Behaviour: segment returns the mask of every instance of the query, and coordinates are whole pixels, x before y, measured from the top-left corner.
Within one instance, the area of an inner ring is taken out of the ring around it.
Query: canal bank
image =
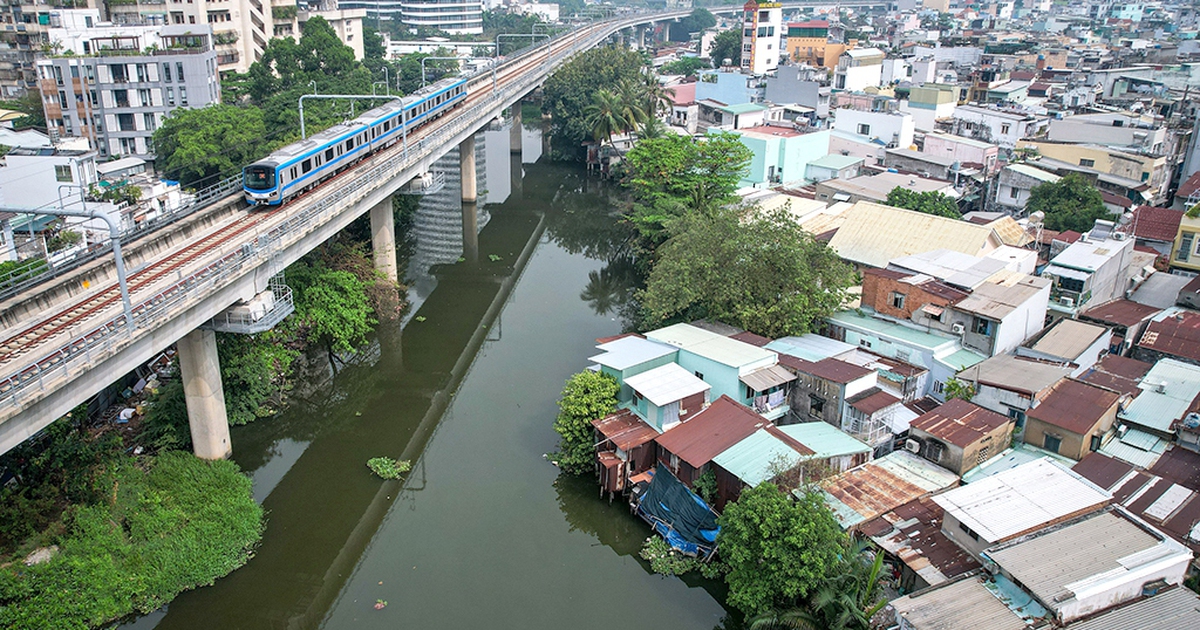
[[[510,161],[489,160],[492,189],[512,183],[503,203],[486,205],[478,241],[478,263],[433,264],[409,326],[380,328],[376,345],[333,377],[329,386],[309,393],[279,417],[234,431],[235,459],[254,476],[256,493],[268,511],[268,529],[257,555],[247,566],[211,587],[182,595],[167,611],[130,624],[139,628],[425,627],[584,628],[620,623],[638,628],[707,628],[716,626],[725,612],[706,590],[650,574],[635,554],[649,532],[621,506],[601,501],[591,480],[563,479],[541,455],[554,447],[555,400],[566,377],[582,368],[596,338],[621,332],[613,313],[598,314],[580,297],[609,262],[586,257],[604,248],[577,246],[556,237],[553,227],[573,224],[554,213],[579,213],[581,222],[617,222],[606,203],[609,192],[571,166],[525,165],[525,178],[509,177]],[[414,459],[414,469],[401,488],[370,476],[364,461],[380,455]],[[494,303],[505,305],[493,323],[486,323]],[[518,264],[530,242],[528,265]],[[541,147],[535,136],[526,147]]]

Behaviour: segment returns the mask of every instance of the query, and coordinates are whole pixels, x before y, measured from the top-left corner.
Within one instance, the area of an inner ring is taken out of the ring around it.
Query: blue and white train
[[[253,205],[278,206],[303,191],[334,175],[367,155],[393,144],[422,125],[448,112],[467,99],[466,81],[459,78],[446,78],[403,98],[372,109],[351,121],[336,125],[306,139],[282,148],[243,169],[243,186],[246,200]]]

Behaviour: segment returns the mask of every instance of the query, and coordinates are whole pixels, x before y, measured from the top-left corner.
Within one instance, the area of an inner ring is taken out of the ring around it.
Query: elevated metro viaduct
[[[511,151],[520,152],[520,108],[522,99],[574,55],[619,35],[641,42],[647,25],[681,19],[691,9],[621,16],[586,25],[523,50],[492,69],[468,77],[468,101],[448,115],[413,131],[404,143],[376,153],[276,212],[247,212],[239,192],[187,219],[125,245],[131,274],[132,320],[126,318],[116,294],[115,264],[99,259],[0,304],[0,324],[7,332],[0,344],[0,454],[9,450],[169,346],[177,344],[195,455],[210,459],[226,458],[232,453],[214,332],[207,325],[223,311],[270,288],[269,279],[369,211],[376,267],[394,282],[397,278],[392,194],[429,170],[434,162],[455,146],[459,146],[463,201],[471,210],[476,199],[474,133],[511,107]],[[857,6],[886,6],[878,0],[851,0]],[[739,5],[711,10],[717,13],[742,11]],[[821,2],[787,3],[787,9]],[[464,230],[473,229],[473,221],[464,220]]]

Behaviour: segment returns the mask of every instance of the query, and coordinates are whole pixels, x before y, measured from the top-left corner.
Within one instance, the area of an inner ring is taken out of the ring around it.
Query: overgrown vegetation
[[[1044,212],[1044,224],[1047,229],[1059,231],[1071,230],[1083,233],[1090,231],[1096,219],[1111,219],[1111,213],[1104,205],[1100,191],[1079,173],[1069,173],[1057,181],[1041,183],[1032,189],[1026,208],[1027,213]]]
[[[897,186],[888,193],[886,203],[891,206],[953,219],[961,219],[962,215],[959,211],[955,200],[939,192],[933,191],[918,192]]]
[[[604,86],[609,93],[623,83],[632,84],[645,83],[645,61],[641,55],[633,51],[608,47],[594,49],[578,54],[550,76],[543,87],[543,113],[551,115],[552,144],[554,155],[557,159],[579,160],[583,158],[582,142],[594,136],[595,117],[589,121],[588,108],[594,105],[598,86]]]
[[[135,612],[150,613],[184,590],[209,584],[247,562],[263,528],[263,512],[250,495],[250,480],[230,461],[202,461],[185,452],[168,452],[150,460],[115,453],[80,480],[89,486],[90,495],[72,506],[63,521],[63,530],[49,538],[60,551],[47,561],[30,567],[16,561],[0,570],[0,627],[34,629],[92,628]]]
[[[599,372],[585,371],[574,375],[568,379],[558,402],[560,410],[553,427],[560,437],[558,450],[549,456],[565,471],[572,474],[585,474],[593,471],[595,458],[594,436],[595,431],[590,421],[603,417],[615,409],[619,387],[615,379]]]
[[[742,48],[742,34],[740,29],[735,28],[721,32],[714,39],[710,52],[713,68],[720,68],[725,66],[728,59],[728,66],[740,69]]]

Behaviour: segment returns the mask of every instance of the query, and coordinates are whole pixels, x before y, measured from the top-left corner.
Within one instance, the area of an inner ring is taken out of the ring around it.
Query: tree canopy
[[[635,203],[631,218],[645,237],[657,244],[667,237],[666,229],[671,220],[695,210],[716,208],[737,201],[734,193],[752,158],[752,152],[741,142],[736,134],[718,133],[699,141],[676,134],[667,134],[657,138],[646,138],[635,145],[626,156],[628,184],[634,191]]]
[[[702,318],[715,319],[771,338],[812,332],[812,323],[842,306],[855,277],[851,267],[839,259],[836,253],[803,230],[788,213],[781,211],[764,214],[756,211],[724,206],[683,214],[669,224],[670,237],[657,251],[658,259],[640,296],[650,326]]]
[[[710,52],[713,68],[720,68],[726,59],[730,59],[730,65],[734,67],[740,67],[742,47],[742,34],[740,29],[732,29],[719,33],[714,40]]]
[[[790,608],[818,589],[832,573],[845,547],[844,536],[818,494],[810,493],[795,501],[768,481],[742,493],[737,501],[728,505],[718,520],[721,528],[717,541],[723,561],[730,567],[725,579],[729,587],[728,603],[748,614],[760,613],[772,608]]]
[[[673,41],[688,41],[691,35],[699,31],[715,26],[717,22],[715,16],[705,8],[696,8],[691,14],[672,24],[670,30],[670,39]]]
[[[570,159],[579,159],[583,156],[581,144],[593,136],[594,132],[588,121],[587,108],[595,103],[593,98],[598,86],[618,86],[621,82],[642,83],[645,70],[644,59],[636,52],[624,49],[607,47],[593,49],[579,54],[561,67],[548,78],[543,88],[543,112],[552,115],[552,139],[558,156]]]
[[[697,57],[684,57],[664,65],[659,70],[659,74],[664,75],[681,75],[688,76],[695,75],[700,70],[711,68],[711,64]]]
[[[1027,213],[1043,212],[1045,216],[1044,224],[1047,229],[1059,231],[1071,230],[1079,232],[1086,232],[1092,229],[1095,220],[1108,218],[1111,213],[1103,204],[1103,200],[1099,190],[1080,174],[1070,173],[1057,181],[1041,183],[1032,189],[1026,208]]]
[[[179,108],[172,111],[153,135],[152,141],[160,167],[168,176],[178,180],[185,186],[204,186],[213,184],[221,178],[237,174],[243,166],[257,159],[264,153],[266,130],[261,110],[254,107],[240,107],[222,104],[213,104],[200,109]]]
[[[619,385],[613,377],[597,372],[585,371],[574,375],[568,379],[558,402],[560,411],[554,423],[554,429],[560,435],[559,450],[553,456],[562,469],[573,474],[584,474],[592,471],[595,459],[595,431],[591,421],[605,416],[616,408]]]
[[[897,186],[888,193],[886,204],[891,206],[954,219],[961,219],[962,215],[958,210],[955,200],[948,196],[939,192],[933,191],[918,192]]]

